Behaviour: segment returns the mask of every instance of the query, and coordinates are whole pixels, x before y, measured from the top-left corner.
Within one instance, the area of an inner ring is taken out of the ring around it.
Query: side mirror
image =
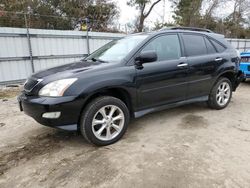
[[[136,64],[140,64],[141,65],[145,63],[148,63],[157,61],[157,55],[155,51],[144,51],[146,52],[142,52],[139,56],[135,58]]]

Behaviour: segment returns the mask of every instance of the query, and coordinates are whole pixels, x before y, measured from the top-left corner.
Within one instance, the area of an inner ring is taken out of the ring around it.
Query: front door
[[[141,52],[146,51],[155,51],[158,57],[157,61],[145,64],[143,64],[143,68],[137,70],[137,74],[136,81],[138,92],[138,110],[142,110],[142,109],[176,102],[180,101],[185,100],[187,91],[187,74],[188,66],[186,58],[182,58],[182,52],[179,38],[178,34],[164,34],[166,35],[161,35],[153,39],[143,48]]]

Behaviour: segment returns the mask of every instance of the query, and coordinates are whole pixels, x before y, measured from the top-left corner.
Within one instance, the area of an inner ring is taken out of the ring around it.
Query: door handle
[[[223,58],[216,58],[215,61],[218,62],[223,60]]]
[[[189,65],[186,63],[181,63],[176,66],[182,68],[183,67],[187,67]]]

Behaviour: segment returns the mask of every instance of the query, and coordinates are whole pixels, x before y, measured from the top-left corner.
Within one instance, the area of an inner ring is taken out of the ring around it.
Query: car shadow
[[[185,105],[178,107],[148,114],[140,118],[136,119],[131,119],[126,136],[126,137],[130,137],[130,133],[139,131],[147,126],[151,126],[151,124],[145,124],[145,122],[152,121],[159,119],[160,118],[165,120],[163,121],[167,121],[169,117],[173,117],[177,115],[188,114],[192,114],[204,111],[207,111],[212,110],[208,108],[206,103],[194,103],[196,104],[191,104]],[[83,137],[79,131],[71,132],[65,131],[63,130],[53,129],[48,135],[44,137],[45,136],[38,135],[36,140],[38,141],[38,140],[42,142],[43,139],[38,138],[40,137],[54,140],[54,143],[61,143],[66,146],[75,147],[97,147],[87,142]]]
[[[159,123],[164,122],[166,122],[170,117],[174,117],[178,115],[182,115],[193,114],[200,112],[205,112],[210,110],[212,110],[208,108],[206,103],[202,102],[200,103],[189,104],[174,108],[170,109],[162,110],[164,111],[155,112],[148,114],[140,118],[136,119],[132,119],[132,120],[129,126],[129,132],[139,131],[139,129],[147,128],[145,127],[147,126],[151,126],[151,124],[149,123],[145,125],[145,124],[141,122],[157,122],[157,119]],[[158,119],[161,118],[161,120]]]
[[[34,132],[32,131],[33,136],[30,136],[26,145],[25,145],[20,149],[27,148],[34,148],[31,150],[37,149],[38,153],[43,151],[45,151],[51,148],[67,147],[67,146],[71,147],[75,147],[98,148],[98,147],[91,144],[86,141],[83,137],[79,131],[72,132],[56,129],[51,128],[51,129],[46,128],[46,131],[39,131]],[[126,136],[129,137],[131,133],[139,131],[144,128],[151,125],[150,123],[144,124],[151,121],[156,122],[155,120],[164,119],[162,120],[167,121],[169,117],[174,117],[178,115],[194,113],[210,110],[205,103],[197,103],[195,104],[191,104],[178,107],[148,114],[140,118],[136,119],[131,119]],[[36,132],[44,132],[41,134],[36,134]],[[45,127],[41,126],[41,129],[45,129]]]
[[[247,81],[240,83],[243,85],[250,85],[250,79],[246,80]]]

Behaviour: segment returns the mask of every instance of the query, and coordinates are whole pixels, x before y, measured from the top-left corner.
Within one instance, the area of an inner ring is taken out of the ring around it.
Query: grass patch
[[[12,98],[17,96],[20,92],[20,88],[10,88],[12,89],[7,89],[1,90],[0,88],[0,99]]]

